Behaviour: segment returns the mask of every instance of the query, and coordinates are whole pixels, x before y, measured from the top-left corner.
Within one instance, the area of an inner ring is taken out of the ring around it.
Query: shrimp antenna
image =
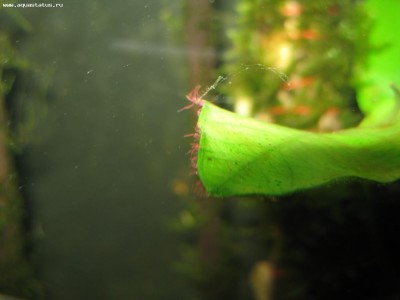
[[[208,87],[204,93],[203,93],[199,99],[201,99],[207,95],[211,90],[215,90],[218,85],[222,82],[226,80],[227,78],[222,76],[218,76],[218,77],[212,85]]]

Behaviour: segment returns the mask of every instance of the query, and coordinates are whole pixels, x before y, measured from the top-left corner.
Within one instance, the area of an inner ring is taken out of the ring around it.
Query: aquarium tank
[[[143,1],[67,0],[30,1],[0,0],[0,300],[182,299],[193,300],[320,300],[341,299],[400,300],[400,248],[397,241],[400,224],[400,43],[396,30],[400,25],[398,0],[148,0]]]

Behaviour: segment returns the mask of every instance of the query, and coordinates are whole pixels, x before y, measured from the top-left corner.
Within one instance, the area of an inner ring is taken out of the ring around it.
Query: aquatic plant
[[[29,243],[28,236],[24,223],[27,219],[23,198],[19,187],[20,183],[14,161],[16,150],[23,144],[22,140],[26,141],[28,124],[22,124],[21,119],[16,117],[12,114],[11,107],[17,106],[15,98],[20,92],[15,91],[16,82],[30,71],[30,65],[13,46],[14,35],[22,30],[28,31],[31,25],[17,11],[0,8],[0,114],[0,298],[5,300],[5,294],[12,296],[33,299],[41,299],[43,295],[42,286],[36,278],[33,269],[27,249]]]
[[[282,195],[298,190],[317,186],[341,178],[357,177],[384,183],[393,181],[400,178],[400,118],[396,117],[396,122],[388,126],[368,128],[363,126],[331,133],[317,133],[294,129],[274,124],[263,123],[256,120],[238,115],[219,108],[208,101],[203,101],[198,123],[199,139],[197,149],[197,172],[208,194],[215,196],[224,196],[258,194],[269,195]]]
[[[218,88],[217,102],[209,95],[193,90],[187,97],[197,105],[198,117],[191,154],[192,166],[210,196],[238,195],[242,197],[224,197],[223,201],[213,198],[201,197],[199,201],[188,201],[191,224],[189,229],[182,220],[181,226],[192,234],[190,242],[196,248],[184,247],[185,276],[192,279],[205,299],[250,299],[250,292],[257,299],[298,299],[307,298],[330,299],[343,298],[342,291],[352,290],[352,297],[371,293],[362,286],[376,270],[387,269],[381,265],[380,241],[394,236],[393,224],[396,217],[391,218],[378,207],[385,207],[389,211],[397,211],[398,185],[370,184],[370,180],[389,182],[398,176],[399,157],[399,117],[396,108],[396,87],[390,87],[391,83],[400,83],[385,70],[376,73],[386,52],[399,52],[393,43],[387,46],[382,37],[391,36],[390,41],[394,39],[393,21],[384,15],[397,11],[394,1],[380,3],[376,0],[349,2],[333,0],[307,1],[241,0],[237,2],[234,24],[223,25],[228,34],[229,50],[215,73],[226,78]],[[380,299],[391,292],[385,288],[390,274],[373,283]],[[385,228],[375,226],[378,218],[389,219]],[[396,56],[386,59],[392,70],[396,68]],[[281,195],[277,197],[243,197],[248,194]],[[369,180],[347,180],[339,178],[360,176]],[[261,274],[273,276],[253,276],[261,265]],[[386,10],[376,9],[375,5],[385,6]],[[388,252],[397,253],[392,244]],[[370,39],[371,27],[376,38]],[[370,15],[376,20],[372,27]],[[237,113],[218,108],[215,104]],[[375,93],[384,90],[386,94]]]
[[[193,145],[192,154],[192,162],[208,194],[214,196],[250,195],[254,194],[271,195],[281,195],[316,186],[343,178],[357,177],[384,183],[395,181],[400,178],[400,101],[398,88],[393,85],[391,95],[387,92],[391,83],[400,84],[397,73],[391,71],[400,68],[397,56],[400,45],[397,39],[392,39],[390,45],[395,51],[382,52],[377,62],[372,58],[375,63],[370,65],[370,69],[362,79],[363,82],[368,81],[367,87],[360,84],[358,104],[366,116],[357,127],[326,133],[311,132],[263,122],[226,111],[191,93],[188,98],[194,103],[201,106],[195,135],[196,141]],[[399,20],[382,13],[388,10],[375,1],[369,1],[373,11],[380,11],[379,26],[375,25],[373,32],[378,33],[389,24],[393,26]],[[373,51],[369,56],[373,57],[377,55]]]

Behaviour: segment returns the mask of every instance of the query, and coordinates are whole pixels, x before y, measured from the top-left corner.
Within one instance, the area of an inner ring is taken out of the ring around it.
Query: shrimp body
[[[186,97],[191,103],[178,110],[178,112],[189,109],[195,105],[201,107],[203,106],[203,101],[200,95],[199,94],[200,85],[198,85],[186,95]]]

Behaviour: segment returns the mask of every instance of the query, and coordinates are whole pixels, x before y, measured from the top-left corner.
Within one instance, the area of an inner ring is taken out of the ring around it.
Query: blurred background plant
[[[38,111],[44,109],[43,105],[39,106],[37,102],[45,100],[44,87],[39,82],[33,83],[30,79],[38,77],[32,71],[30,64],[18,51],[15,46],[19,42],[19,38],[32,30],[30,23],[15,10],[6,10],[0,7],[0,152],[0,298],[5,297],[2,293],[29,299],[40,299],[42,295],[42,287],[35,275],[35,267],[31,249],[32,235],[29,211],[29,203],[25,202],[21,189],[21,181],[16,167],[18,158],[27,142],[40,114],[45,113]]]

